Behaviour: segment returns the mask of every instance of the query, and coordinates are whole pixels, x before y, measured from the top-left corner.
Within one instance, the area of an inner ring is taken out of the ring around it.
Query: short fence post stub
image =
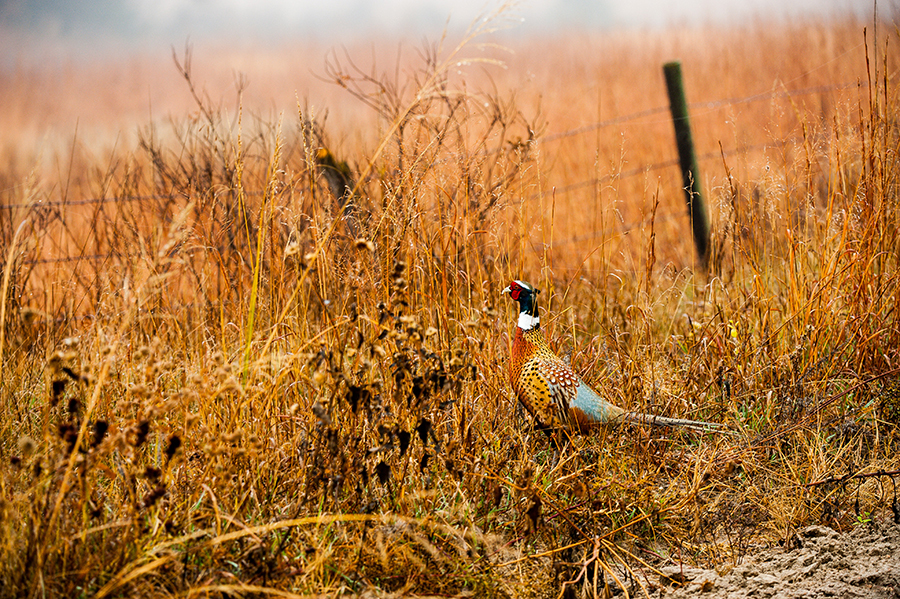
[[[693,143],[681,72],[681,65],[678,61],[666,63],[663,67],[678,152],[684,190],[692,229],[693,237],[699,260],[704,270],[709,268],[710,238],[708,218],[699,178],[699,172]]]

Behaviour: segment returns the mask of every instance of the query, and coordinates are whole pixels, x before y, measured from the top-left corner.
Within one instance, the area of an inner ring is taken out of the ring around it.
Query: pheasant
[[[512,386],[519,400],[542,427],[553,429],[561,428],[582,431],[600,424],[615,423],[632,423],[685,428],[700,431],[713,431],[722,427],[720,424],[671,418],[627,411],[606,401],[581,380],[564,361],[557,356],[549,346],[540,327],[536,296],[539,290],[524,282],[516,280],[502,291],[518,303],[520,310],[510,357],[510,378]]]

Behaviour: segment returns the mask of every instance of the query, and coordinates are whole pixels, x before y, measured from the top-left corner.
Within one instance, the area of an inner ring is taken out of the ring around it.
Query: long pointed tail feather
[[[638,424],[645,424],[653,426],[663,426],[675,428],[683,428],[700,432],[723,432],[726,428],[724,424],[673,418],[648,414],[631,412],[627,412],[622,414],[622,421]]]
[[[728,429],[722,424],[684,419],[679,419],[636,412],[628,412],[608,402],[587,385],[579,379],[576,397],[570,406],[576,425],[582,429],[595,425],[621,423],[627,422],[655,426],[677,427],[702,432],[723,432]]]

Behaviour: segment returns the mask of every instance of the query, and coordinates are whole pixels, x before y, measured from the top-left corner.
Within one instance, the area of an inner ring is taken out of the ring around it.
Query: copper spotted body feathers
[[[686,428],[703,431],[710,431],[720,428],[719,424],[663,417],[626,411],[606,401],[583,382],[562,359],[557,356],[548,345],[540,326],[536,297],[539,291],[527,283],[516,280],[502,291],[518,303],[520,311],[510,356],[510,381],[517,398],[541,426],[552,428],[565,428],[571,430],[583,430],[597,424],[627,422]]]

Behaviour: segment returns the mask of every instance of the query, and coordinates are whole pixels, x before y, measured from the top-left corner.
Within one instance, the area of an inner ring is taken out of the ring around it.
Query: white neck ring
[[[539,325],[539,316],[533,316],[525,312],[521,312],[518,319],[517,326],[524,331],[531,330]]]

